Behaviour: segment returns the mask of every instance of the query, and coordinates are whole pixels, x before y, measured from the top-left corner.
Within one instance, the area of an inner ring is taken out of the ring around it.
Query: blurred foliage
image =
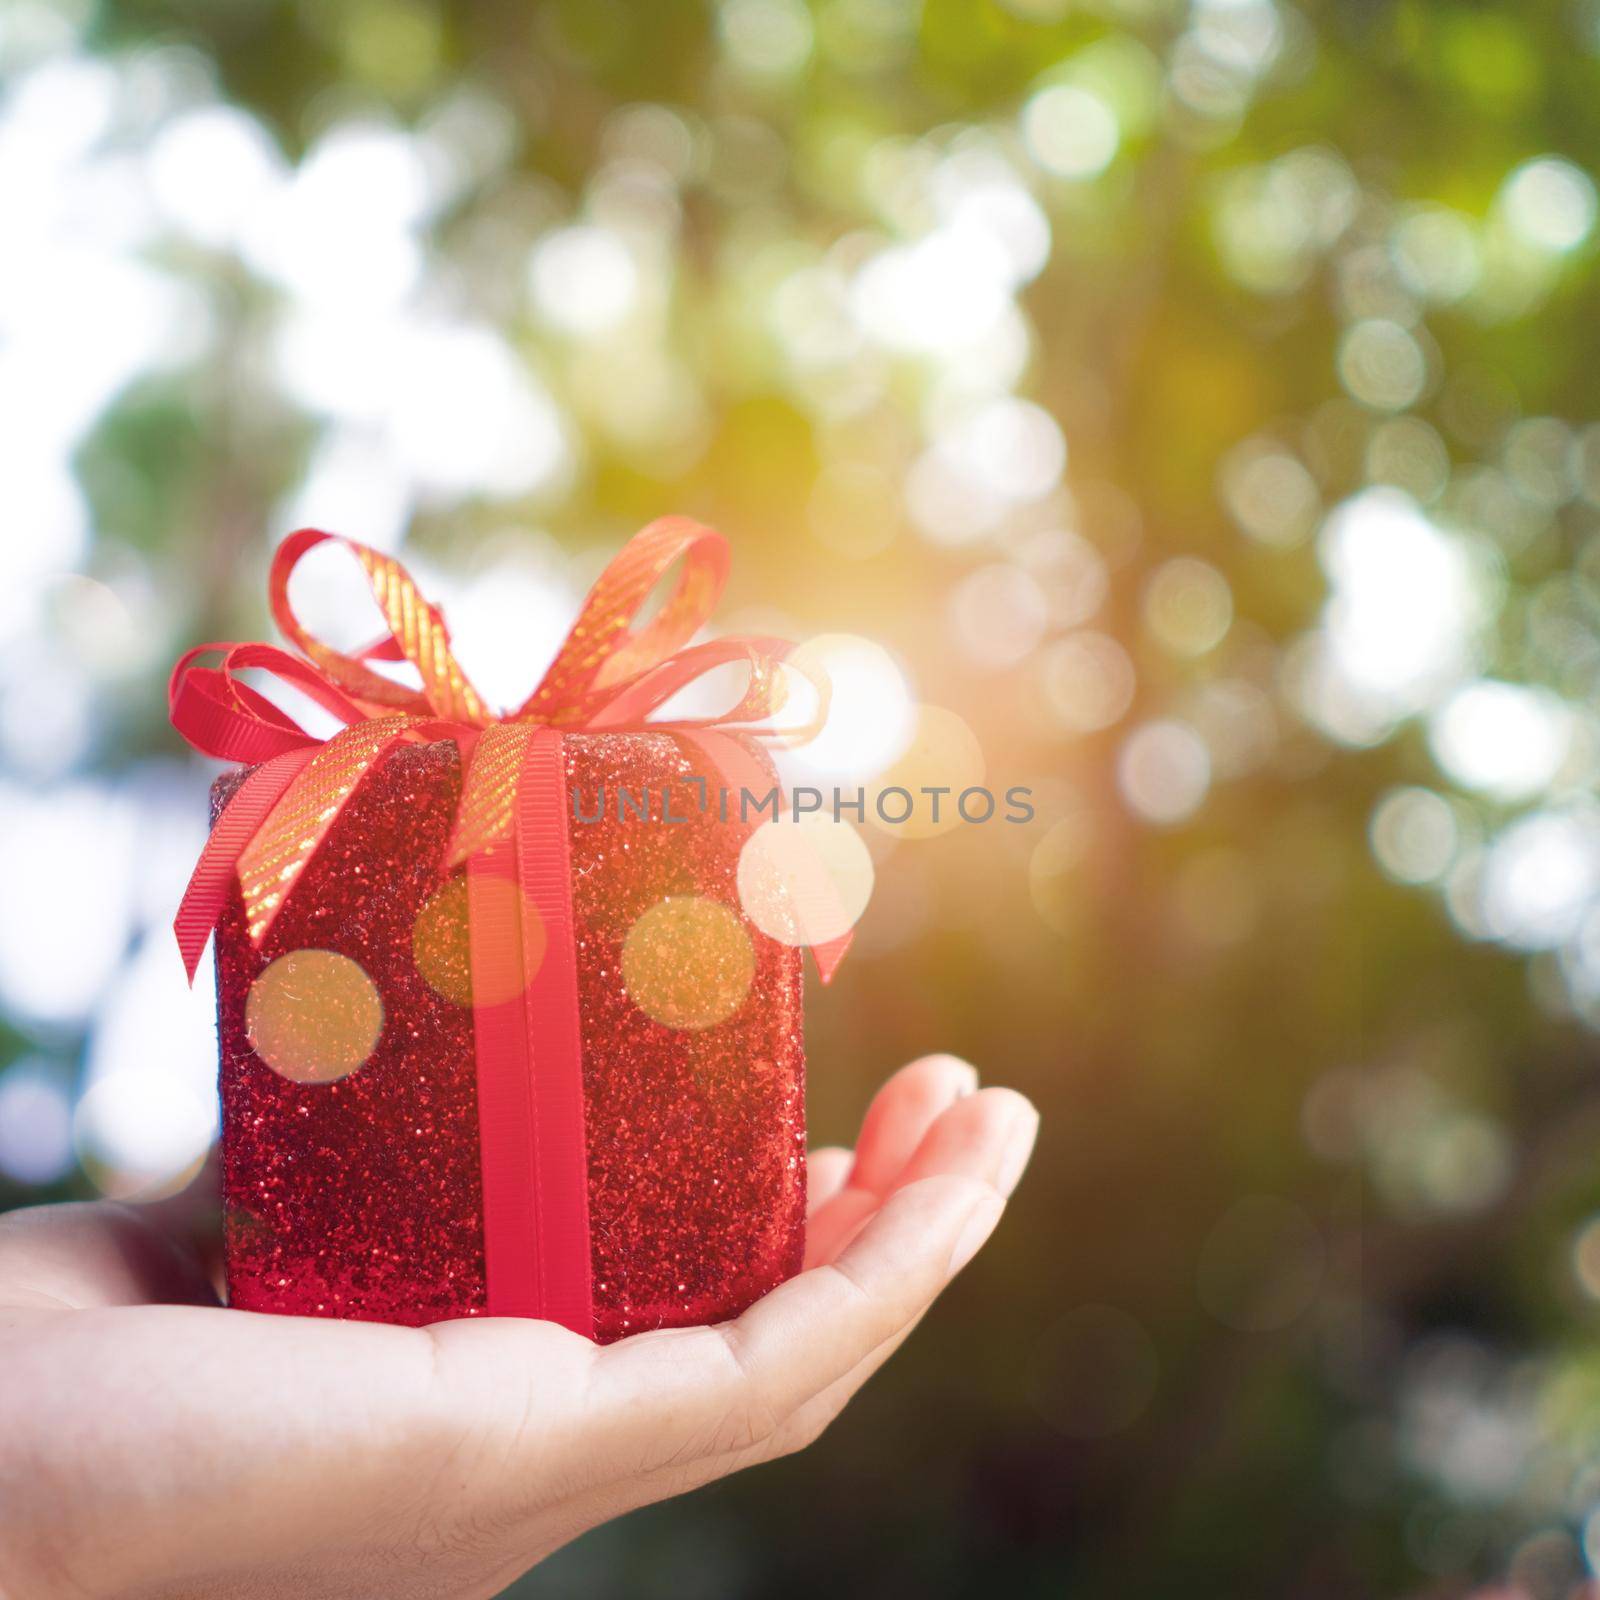
[[[642,521],[678,509],[727,529],[737,552],[728,612],[878,639],[902,660],[919,699],[955,709],[979,734],[993,786],[1032,784],[1039,817],[879,850],[879,896],[840,982],[812,1000],[812,1118],[819,1142],[848,1138],[875,1079],[915,1053],[952,1048],[1043,1107],[1037,1162],[995,1244],[817,1451],[584,1538],[515,1592],[597,1595],[1447,1595],[1506,1578],[1535,1600],[1568,1595],[1600,1556],[1597,1322],[1600,1107],[1591,1030],[1600,987],[1593,691],[1600,672],[1600,346],[1591,168],[1600,158],[1600,7],[1575,0],[1275,4],[1275,0],[726,0],[553,0],[132,0],[31,4],[0,20],[0,70],[13,98],[63,59],[109,62],[119,76],[102,145],[128,157],[84,203],[109,215],[150,182],[154,218],[128,221],[114,246],[182,288],[175,324],[63,441],[93,537],[61,557],[131,609],[146,648],[92,667],[98,715],[64,764],[9,753],[16,786],[124,780],[173,755],[157,689],[163,664],[192,638],[259,637],[265,552],[290,519],[368,507],[342,531],[391,541],[462,582],[530,551],[581,578]],[[40,1021],[10,987],[0,1059],[45,1056],[83,1088],[96,1015]],[[172,125],[216,106],[237,108],[272,151],[259,205],[229,213],[231,121],[174,142]],[[359,184],[297,210],[281,201],[354,128],[388,141]],[[341,398],[353,366],[420,328],[444,330],[378,384],[426,392]],[[93,1191],[81,1173],[0,1190],[10,1200]],[[478,424],[508,429],[516,460],[475,451]],[[31,539],[25,505],[3,504],[5,542]],[[185,210],[191,172],[211,209]]]

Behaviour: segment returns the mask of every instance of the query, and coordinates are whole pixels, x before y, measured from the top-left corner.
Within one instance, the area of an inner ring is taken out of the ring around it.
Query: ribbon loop
[[[798,659],[787,640],[761,637],[739,637],[709,641],[682,651],[626,684],[589,717],[587,727],[600,731],[647,725],[660,731],[683,732],[714,728],[729,732],[751,732],[774,742],[799,743],[814,736],[825,722],[830,702],[830,686],[824,673]],[[645,723],[647,718],[679,692],[722,665],[745,664],[751,673],[741,698],[730,709],[714,715]],[[784,675],[786,669],[796,672],[810,684],[816,694],[816,708],[806,723],[784,729],[771,727],[770,720],[787,702],[789,690]]]
[[[193,648],[178,660],[169,682],[169,714],[171,722],[194,748],[222,759],[250,764],[319,742],[280,707],[235,676],[239,670],[262,669],[303,694],[346,725],[367,719],[368,712],[333,684],[311,664],[271,645],[210,643]],[[221,651],[221,663],[214,668],[194,665],[200,657]]]
[[[594,584],[560,652],[531,696],[512,713],[512,720],[529,720],[573,726],[583,722],[600,699],[599,691],[614,690],[674,655],[712,615],[726,582],[730,557],[726,541],[712,529],[685,517],[669,516],[651,523],[632,539]],[[654,587],[681,557],[683,563],[674,589],[657,614],[643,629],[631,626]]]
[[[379,711],[436,716],[481,728],[490,720],[487,709],[450,651],[448,631],[439,610],[423,597],[401,563],[360,543],[313,529],[301,529],[285,539],[275,555],[269,575],[269,603],[278,626],[335,685]],[[390,634],[353,655],[335,649],[312,635],[295,614],[287,589],[292,571],[310,550],[330,541],[350,551],[359,560]],[[410,661],[421,679],[421,690],[412,689],[366,666],[370,660]]]

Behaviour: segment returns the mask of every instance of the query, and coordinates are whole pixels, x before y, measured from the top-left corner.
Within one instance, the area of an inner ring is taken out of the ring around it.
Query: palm
[[[1029,1155],[1036,1119],[1025,1101],[1005,1089],[975,1092],[969,1067],[935,1056],[892,1077],[870,1108],[857,1149],[814,1152],[806,1271],[727,1325],[648,1333],[602,1348],[549,1322],[475,1318],[420,1328],[248,1315],[218,1308],[199,1269],[132,1213],[110,1206],[44,1208],[0,1220],[0,1594],[97,1595],[487,1596],[577,1533],[621,1512],[794,1449],[813,1439],[896,1347],[996,1220]]]

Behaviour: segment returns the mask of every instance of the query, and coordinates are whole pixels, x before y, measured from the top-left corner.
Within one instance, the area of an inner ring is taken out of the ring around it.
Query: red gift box
[[[728,640],[682,649],[721,591],[727,548],[710,530],[673,518],[639,534],[596,586],[557,661],[528,703],[503,719],[486,711],[450,655],[444,624],[394,561],[352,543],[390,628],[387,639],[352,656],[334,651],[302,630],[287,602],[289,570],[324,534],[291,535],[273,564],[272,608],[304,658],[263,645],[201,647],[177,665],[172,720],[197,748],[253,764],[217,781],[212,833],[177,920],[190,972],[215,925],[222,1099],[222,1168],[229,1301],[244,1309],[419,1324],[474,1313],[546,1316],[600,1339],[730,1317],[799,1268],[804,1240],[804,1061],[799,940],[763,932],[740,901],[739,854],[775,778],[757,743],[782,699],[782,641]],[[725,717],[655,722],[650,715],[683,685],[728,660],[749,665],[750,688]],[[236,674],[262,667],[311,695],[346,724],[330,741],[316,740]],[[631,625],[642,599],[681,557],[679,585],[651,625]],[[405,660],[416,669],[417,689],[372,664]],[[816,950],[825,978],[844,951],[843,938]],[[223,652],[219,667],[196,665],[205,650]]]

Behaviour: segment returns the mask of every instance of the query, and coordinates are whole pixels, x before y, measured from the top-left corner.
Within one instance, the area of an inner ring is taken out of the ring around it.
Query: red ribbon
[[[521,951],[526,971],[509,996],[475,1008],[486,1269],[495,1314],[545,1317],[588,1334],[592,1329],[583,1092],[565,788],[562,733],[540,728],[527,741],[521,765],[512,865],[504,852],[477,852],[468,863],[469,920],[475,991],[497,996],[496,973],[479,973],[479,964],[498,964],[505,949]],[[525,908],[537,916],[543,932],[543,951],[530,950],[519,922]],[[519,892],[502,892],[509,881]]]
[[[251,937],[259,945],[362,776],[397,742],[454,738],[467,770],[445,870],[466,861],[490,1313],[548,1318],[587,1334],[592,1331],[581,1052],[562,734],[564,730],[676,732],[703,751],[736,791],[770,782],[770,769],[733,733],[795,743],[812,736],[827,714],[828,684],[810,671],[819,701],[812,721],[786,730],[770,722],[784,702],[787,641],[753,637],[721,639],[690,647],[687,641],[710,617],[727,578],[728,546],[719,533],[684,518],[663,518],[640,532],[602,573],[548,673],[524,703],[504,716],[490,712],[454,658],[442,616],[396,560],[357,543],[308,528],[287,536],[274,557],[269,580],[270,610],[300,656],[267,644],[209,644],[187,652],[176,664],[168,690],[172,724],[197,751],[253,767],[213,826],[173,925],[190,979],[238,878]],[[360,652],[342,653],[315,637],[296,617],[287,593],[292,570],[312,548],[331,541],[353,553],[365,572],[388,631]],[[737,704],[716,717],[649,721],[674,693],[729,662],[747,666],[750,681]],[[237,674],[260,669],[304,694],[342,725],[330,739],[319,739]],[[849,935],[812,947],[823,982],[828,982],[851,941]],[[648,625],[635,625],[644,602],[678,561],[681,567],[669,596]],[[373,669],[374,662],[407,662],[416,670],[416,687]],[[521,922],[524,905],[537,915],[546,943],[536,953]],[[522,967],[520,983],[497,984],[509,954]]]

